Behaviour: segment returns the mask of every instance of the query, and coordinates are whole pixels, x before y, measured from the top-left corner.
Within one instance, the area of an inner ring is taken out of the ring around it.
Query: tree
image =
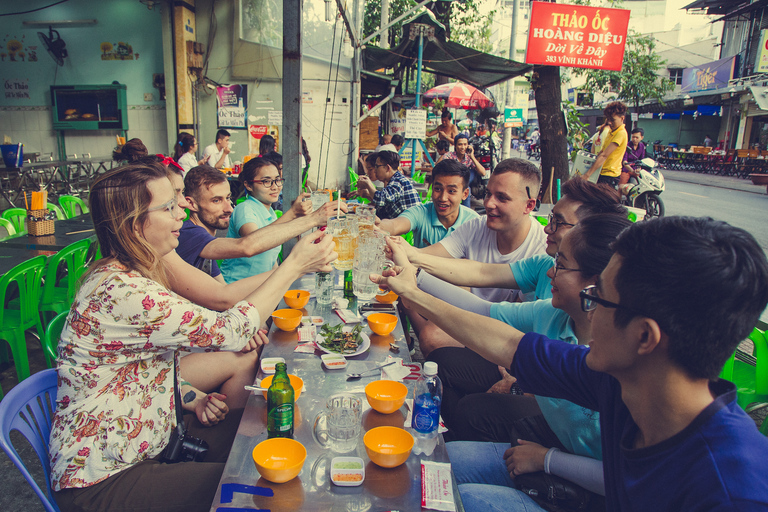
[[[540,134],[542,181],[542,190],[546,190],[554,180],[559,179],[564,183],[569,178],[569,162],[568,158],[565,120],[561,106],[562,105],[560,68],[555,66],[545,66],[535,65],[531,80],[531,86],[534,90]]]
[[[659,76],[658,72],[663,69],[666,63],[655,51],[656,43],[652,36],[644,36],[630,30],[625,49],[625,53],[621,71],[592,70],[576,69],[575,73],[586,77],[585,89],[604,93],[613,92],[619,100],[624,100],[634,106],[636,111],[643,100],[650,99],[661,101],[664,95],[674,89],[674,85],[670,80]]]

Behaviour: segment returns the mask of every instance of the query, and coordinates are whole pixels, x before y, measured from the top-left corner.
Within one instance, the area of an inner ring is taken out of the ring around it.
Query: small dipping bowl
[[[306,448],[298,441],[288,438],[272,438],[261,442],[252,450],[252,456],[257,469],[261,476],[272,483],[284,483],[296,477],[301,471],[307,455]]]
[[[304,385],[303,379],[295,375],[290,374],[288,375],[291,385],[294,390],[294,401],[298,399],[300,395]],[[261,381],[261,387],[267,389],[269,388],[273,379],[274,375],[270,375],[265,377]],[[266,400],[267,397],[267,391],[262,391],[263,395]]]
[[[289,332],[294,330],[301,324],[302,312],[296,309],[280,309],[273,312],[272,315],[273,320],[276,326],[281,330]]]
[[[387,313],[375,313],[368,315],[367,320],[369,326],[374,333],[381,336],[389,335],[395,328],[397,326],[398,320],[397,316]]]
[[[393,468],[401,465],[407,460],[414,445],[414,439],[412,435],[404,429],[390,426],[382,426],[369,430],[364,436],[364,443],[367,454],[373,463],[379,466],[387,468]]]
[[[289,308],[296,309],[302,309],[308,303],[310,296],[310,292],[305,290],[288,290],[283,297],[284,301]]]
[[[398,410],[403,404],[409,391],[403,383],[390,380],[379,380],[368,383],[365,388],[365,394],[368,402],[374,410],[383,414],[390,414]]]
[[[386,294],[380,295],[376,295],[375,298],[378,302],[388,304],[392,304],[398,299],[398,295],[390,290]]]

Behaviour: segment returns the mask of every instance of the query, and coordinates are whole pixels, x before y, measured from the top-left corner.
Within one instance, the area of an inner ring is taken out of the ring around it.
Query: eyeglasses
[[[642,316],[648,316],[648,315],[629,307],[600,298],[596,295],[597,285],[590,285],[582,290],[579,294],[581,301],[581,307],[584,312],[589,312],[595,310],[598,304],[606,308],[621,309],[633,312],[634,314]]]
[[[277,178],[275,179],[252,180],[252,183],[258,183],[267,188],[272,188],[276,184],[280,189],[283,185],[286,180],[282,178]]]
[[[173,199],[161,205],[151,208],[147,210],[149,212],[163,210],[167,210],[172,219],[176,219],[178,216],[178,200],[174,197]]]
[[[579,271],[582,269],[572,268],[568,268],[564,267],[559,264],[559,260],[560,256],[557,252],[554,258],[555,265],[554,266],[554,272],[553,277],[556,277],[558,272],[559,271],[563,270],[568,271]]]
[[[550,213],[547,218],[548,220],[547,227],[551,227],[552,232],[555,233],[560,226],[574,227],[577,224],[567,223],[563,221],[559,220],[555,217],[554,213]]]

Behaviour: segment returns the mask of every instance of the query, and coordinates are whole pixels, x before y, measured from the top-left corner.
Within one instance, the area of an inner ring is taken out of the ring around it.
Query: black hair
[[[644,136],[644,129],[639,127],[637,127],[631,130],[631,134],[639,133],[643,138]]]
[[[383,164],[389,165],[392,169],[396,171],[399,169],[399,165],[400,161],[399,156],[396,152],[389,151],[385,151],[376,152],[377,160],[381,160]]]
[[[262,157],[267,154],[275,150],[276,142],[274,137],[268,134],[261,137],[259,144],[259,153]]]
[[[216,142],[226,137],[230,137],[231,135],[227,130],[221,129],[217,131],[216,138]]]
[[[582,203],[576,211],[577,218],[581,219],[593,214],[618,214],[627,216],[628,212],[626,208],[620,204],[620,195],[617,190],[606,184],[596,184],[583,179],[575,179],[568,180],[561,188],[562,196],[572,201]]]
[[[129,163],[133,163],[140,159],[148,156],[148,150],[142,141],[138,138],[134,138],[129,140],[123,145],[117,147],[113,152],[113,160],[118,161],[126,161]]]
[[[452,119],[452,115],[450,111],[446,110],[443,110],[441,114],[441,119],[444,118]]]
[[[436,149],[443,151],[448,151],[450,147],[450,144],[445,140],[441,140],[436,143]]]
[[[262,157],[257,157],[251,159],[243,165],[241,173],[239,174],[238,179],[243,185],[248,182],[252,181],[259,173],[260,169],[267,166],[273,166],[277,167],[273,162]]]
[[[174,147],[174,154],[173,159],[178,162],[181,157],[185,154],[188,153],[193,146],[195,141],[195,137],[190,134],[185,132],[181,132],[178,137],[177,142]]]
[[[693,378],[716,379],[725,362],[752,330],[768,302],[768,262],[765,254],[752,235],[744,230],[710,218],[678,217],[664,217],[636,223],[622,233],[611,247],[622,260],[614,282],[619,295],[619,303],[626,307],[615,310],[614,322],[617,327],[626,326],[639,313],[655,320],[669,339],[668,352],[670,360]]]
[[[391,137],[391,144],[393,144],[396,148],[400,148],[404,143],[404,139],[401,135],[397,134],[396,134]]]
[[[455,144],[461,139],[466,139],[468,142],[468,137],[467,135],[463,133],[458,133],[454,138],[454,144]]]
[[[369,154],[365,157],[366,164],[367,163],[368,163],[372,165],[375,165],[376,159],[378,158],[379,154],[378,152],[374,152]]]
[[[445,158],[435,165],[432,171],[433,182],[437,176],[461,176],[463,183],[462,191],[468,187],[469,185],[470,170],[464,165],[455,160]]]
[[[269,152],[269,153],[262,155],[262,158],[264,158],[273,162],[279,170],[279,166],[283,164],[283,158],[281,154],[277,152],[273,151]]]
[[[586,278],[594,277],[600,274],[608,264],[613,254],[610,244],[616,239],[621,232],[632,224],[626,215],[608,214],[598,214],[589,216],[580,220],[568,233],[568,239],[575,259],[582,275]]]

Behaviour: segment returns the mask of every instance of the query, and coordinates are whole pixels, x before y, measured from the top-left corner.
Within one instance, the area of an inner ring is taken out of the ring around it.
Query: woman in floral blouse
[[[197,305],[170,291],[162,257],[175,249],[184,214],[165,168],[161,164],[141,163],[115,169],[97,179],[90,192],[91,212],[103,257],[86,274],[70,311],[59,345],[57,409],[54,414],[49,450],[52,484],[60,510],[152,510],[185,511],[209,509],[239,422],[240,414],[234,411],[216,425],[206,430],[195,417],[188,424],[188,434],[205,439],[210,447],[205,462],[161,463],[161,456],[176,425],[174,382],[179,350],[242,350],[257,333],[262,319],[268,316],[292,282],[301,275],[310,261],[328,263],[335,258],[332,239],[318,231],[300,241],[283,264],[267,280],[263,286],[230,309],[219,313]],[[183,405],[189,412],[206,409],[221,417],[227,406],[210,396]]]

